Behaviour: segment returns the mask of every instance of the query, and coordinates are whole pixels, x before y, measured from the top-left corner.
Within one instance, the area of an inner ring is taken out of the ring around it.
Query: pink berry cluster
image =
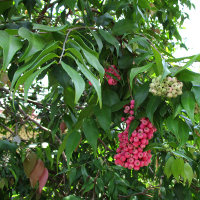
[[[109,85],[116,85],[119,80],[121,80],[121,78],[119,74],[119,69],[118,71],[115,65],[111,65],[111,66],[108,67],[110,68],[105,69],[105,76],[107,79]]]
[[[126,120],[123,116],[121,120],[125,122],[126,124],[126,130],[118,134],[119,142],[120,142],[119,147],[116,151],[117,153],[114,157],[116,165],[120,165],[126,168],[131,169],[138,170],[141,168],[139,167],[147,166],[151,161],[151,150],[145,151],[144,153],[144,148],[149,144],[149,140],[153,137],[153,133],[157,130],[156,129],[149,120],[148,118],[144,118],[140,119],[140,124],[132,133],[130,139],[128,139],[128,134],[130,125],[134,118],[133,113],[134,115],[134,100],[131,100],[130,104],[125,106],[124,109],[124,113],[130,114]]]

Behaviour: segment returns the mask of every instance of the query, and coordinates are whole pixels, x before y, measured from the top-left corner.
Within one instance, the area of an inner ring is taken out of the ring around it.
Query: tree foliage
[[[199,186],[200,171],[199,167],[200,127],[200,74],[193,72],[189,68],[193,63],[200,61],[200,54],[181,58],[174,58],[173,53],[177,44],[186,49],[178,30],[189,16],[181,8],[186,7],[191,8],[195,6],[188,0],[171,1],[153,0],[57,0],[52,1],[42,0],[1,0],[0,5],[0,98],[0,131],[1,135],[0,146],[0,196],[4,199],[131,199],[139,200],[146,199],[200,199]],[[114,156],[119,146],[119,134],[127,129],[128,123],[129,137],[139,126],[139,121],[145,117],[158,129],[143,151],[151,150],[152,156],[150,164],[137,170],[126,168],[115,164]],[[120,118],[128,117],[124,109],[134,99],[134,122],[126,122]],[[38,170],[31,169],[38,164]]]

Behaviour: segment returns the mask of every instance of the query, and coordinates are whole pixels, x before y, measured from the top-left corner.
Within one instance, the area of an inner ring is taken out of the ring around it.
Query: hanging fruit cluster
[[[39,182],[39,193],[43,192],[42,191],[42,189],[45,185],[47,181],[48,177],[48,170],[49,169],[45,168],[43,161],[39,159],[37,159],[37,155],[33,152],[30,152],[26,157],[23,163],[24,169],[24,171],[26,175],[30,180],[31,186],[34,187],[36,186],[38,180]]]
[[[149,91],[154,95],[157,96],[161,96],[171,98],[176,98],[177,96],[182,94],[182,90],[183,84],[182,82],[178,81],[176,77],[166,77],[161,83],[161,76],[159,76],[152,79],[152,84],[151,82]]]
[[[149,140],[153,137],[153,133],[157,130],[156,129],[149,120],[148,118],[144,118],[140,119],[140,124],[132,133],[130,139],[128,137],[129,130],[131,122],[134,120],[134,115],[133,117],[134,111],[134,100],[131,100],[130,104],[125,106],[124,109],[124,113],[130,114],[126,120],[123,116],[121,121],[125,121],[126,125],[126,128],[124,132],[118,134],[119,142],[120,142],[119,147],[116,151],[117,151],[117,153],[114,157],[116,165],[120,165],[126,168],[131,169],[138,170],[141,168],[139,167],[147,166],[151,161],[151,151],[143,151],[147,144],[148,146]]]
[[[111,66],[108,67],[110,68],[105,69],[105,76],[107,79],[109,85],[116,85],[119,80],[121,80],[121,78],[119,74],[119,70],[117,69],[115,65],[111,65]]]
[[[200,108],[198,104],[196,102],[195,107],[194,113],[196,114],[199,114],[200,112]]]

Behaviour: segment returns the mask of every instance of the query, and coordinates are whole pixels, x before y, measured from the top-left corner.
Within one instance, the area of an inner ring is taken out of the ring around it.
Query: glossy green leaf
[[[183,122],[180,118],[179,121],[178,125],[179,129],[179,132],[178,132],[180,140],[180,145],[184,145],[187,141],[189,137],[189,134],[190,130],[187,124],[185,123],[187,122]]]
[[[195,99],[199,106],[200,106],[200,86],[193,86],[192,89],[192,91],[195,97]]]
[[[156,65],[154,66],[154,70],[157,76],[162,74],[163,70],[163,67],[161,55],[159,53],[156,49],[152,47],[152,48],[155,58]]]
[[[181,102],[184,109],[186,110],[187,114],[192,121],[193,123],[194,121],[194,115],[195,103],[195,99],[193,93],[190,91],[186,91],[182,94],[181,98]]]
[[[113,27],[113,29],[112,30],[115,35],[123,35],[125,33],[133,33],[137,28],[137,24],[132,21],[132,20],[127,19],[124,19],[117,21]]]
[[[26,103],[28,96],[28,91],[35,78],[45,70],[50,67],[54,62],[55,64],[55,61],[54,61],[49,64],[41,68],[35,72],[29,75],[25,82],[24,83],[24,99]]]
[[[101,39],[95,31],[91,30],[90,31],[95,39],[97,43],[99,51],[100,54],[103,47],[103,44]]]
[[[193,171],[190,165],[188,164],[190,163],[185,163],[184,166],[184,170],[185,176],[187,179],[190,186],[192,181],[194,174],[193,176]]]
[[[99,72],[101,81],[103,80],[104,75],[105,71],[103,67],[100,63],[98,59],[94,55],[87,51],[83,49],[82,50],[84,55],[90,65],[91,65]]]
[[[143,84],[138,87],[134,86],[134,90],[133,88],[135,95],[134,93],[135,105],[135,109],[136,109],[144,102],[147,97],[149,93],[149,87],[148,83],[145,83]]]
[[[7,68],[10,62],[17,51],[22,48],[22,44],[20,40],[17,38],[13,36],[8,34],[7,32],[3,31],[0,30],[0,46],[2,47],[3,51],[3,70],[4,72]]]
[[[152,67],[153,63],[150,63],[142,67],[132,68],[130,72],[130,85],[132,89],[133,87],[133,79],[140,73],[147,71]]]
[[[64,70],[68,73],[72,80],[75,86],[75,92],[76,90],[75,97],[75,104],[77,103],[81,96],[85,88],[85,83],[83,79],[77,71],[76,71],[71,67],[63,62],[61,62],[61,64]]]
[[[159,105],[160,105],[161,101],[160,97],[155,96],[151,96],[151,97],[147,104],[146,111],[147,116],[152,123],[153,123],[153,116]]]
[[[104,105],[101,109],[98,106],[95,110],[95,114],[97,118],[97,120],[100,125],[105,131],[109,131],[111,122],[111,108],[107,106]]]
[[[171,73],[169,69],[168,68],[169,65],[167,65],[169,64],[164,61],[166,60],[162,60],[163,69],[163,73],[161,79],[162,82],[164,78],[165,79],[167,76],[168,75]]]
[[[18,32],[21,37],[28,40],[29,42],[29,44],[24,53],[20,59],[20,62],[28,58],[37,52],[42,50],[46,44],[46,43],[40,35],[38,34],[33,33],[27,29],[22,27],[22,28],[19,29]]]
[[[164,168],[164,172],[166,175],[168,179],[172,174],[172,169],[171,171],[172,165],[175,159],[173,159],[175,158],[171,156],[167,161]]]
[[[53,27],[46,25],[41,24],[37,24],[33,23],[33,29],[37,29],[50,32],[55,32],[59,31],[64,30],[67,28],[68,24],[61,26],[57,27]]]
[[[192,81],[196,81],[200,83],[200,74],[187,69],[186,69],[182,71],[176,75],[177,79],[181,81],[189,82]]]
[[[190,66],[199,58],[200,54],[196,55],[193,57],[182,67],[173,75],[175,76],[176,75],[185,69],[186,69]]]
[[[73,152],[79,144],[81,137],[80,133],[76,131],[75,131],[70,134],[69,135],[66,141],[65,148],[65,154],[66,152],[68,167],[69,165],[69,163]]]
[[[119,43],[117,39],[110,33],[107,31],[105,31],[101,29],[100,28],[99,32],[101,35],[105,40],[106,41],[111,44],[115,46],[117,52],[117,56],[119,53]]]
[[[178,158],[174,160],[172,164],[171,169],[173,175],[178,182],[179,182],[179,181],[181,174],[182,170],[183,172],[184,166],[184,162],[182,158]]]
[[[178,127],[179,123],[179,121],[175,118],[174,120],[173,116],[169,116],[166,120],[166,124],[167,128],[168,129],[175,135],[178,141],[179,141],[179,133],[178,135],[179,129],[179,125]]]
[[[73,195],[70,195],[65,197],[61,200],[81,200],[81,198]]]
[[[83,131],[85,136],[89,143],[92,147],[96,155],[97,145],[97,141],[99,134],[98,129],[96,125],[94,120],[90,118],[86,119],[85,119],[82,126],[83,127]]]
[[[102,107],[102,99],[101,90],[101,86],[100,82],[94,74],[90,71],[89,71],[87,67],[82,64],[77,60],[76,61],[76,62],[78,66],[81,71],[90,82],[91,82],[95,89],[97,93],[100,107]]]

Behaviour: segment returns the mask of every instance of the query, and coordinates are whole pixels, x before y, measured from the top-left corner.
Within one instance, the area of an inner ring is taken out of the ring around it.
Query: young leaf
[[[182,94],[181,98],[181,102],[183,107],[186,111],[188,116],[189,116],[193,123],[194,121],[194,115],[195,103],[195,99],[193,93],[190,91],[186,91]]]
[[[77,103],[83,92],[85,88],[85,83],[83,79],[77,71],[76,71],[71,67],[63,62],[61,62],[61,64],[64,70],[68,73],[72,80],[75,86],[75,104]]]
[[[0,45],[3,49],[3,71],[5,71],[13,57],[18,50],[22,48],[22,44],[20,40],[17,38],[13,36],[8,34],[8,33],[4,31],[0,31]]]
[[[187,124],[181,120],[179,118],[178,128],[179,126],[179,134],[178,132],[180,140],[180,145],[184,145],[187,141],[189,137],[189,132],[190,130]]]
[[[174,158],[172,155],[167,161],[164,168],[164,172],[166,175],[168,179],[172,174],[172,170],[171,169],[173,161],[174,163]]]
[[[136,68],[132,68],[130,72],[130,82],[131,90],[133,87],[133,83],[132,83],[134,78],[135,78],[136,75],[145,71],[147,71],[152,67],[153,63],[150,63],[146,65],[145,66]]]
[[[83,131],[85,135],[85,136],[89,143],[92,147],[94,151],[95,155],[96,154],[97,146],[97,141],[99,133],[94,120],[90,118],[86,119],[85,119],[82,126],[83,127]]]

